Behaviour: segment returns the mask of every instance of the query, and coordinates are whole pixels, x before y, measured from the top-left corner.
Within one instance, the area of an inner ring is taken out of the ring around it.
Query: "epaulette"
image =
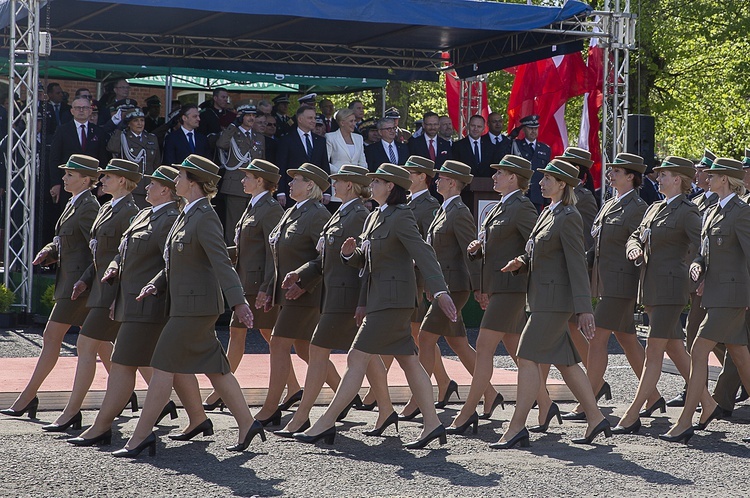
[[[354,206],[354,211],[363,211],[367,209],[363,206],[364,205],[359,204],[358,204]]]
[[[179,215],[179,211],[177,209],[173,208],[169,208],[168,212],[166,213],[169,215],[173,215],[177,216]]]
[[[575,210],[573,206],[565,206],[563,210],[564,213],[569,214],[573,213]]]
[[[204,211],[204,212],[209,210],[212,209],[210,205],[211,204],[202,204],[198,206],[200,207],[200,209]]]
[[[412,209],[406,204],[399,204],[395,206],[395,208],[400,209]]]
[[[635,194],[634,199],[637,204],[645,204],[645,201],[639,196],[641,195],[636,195]]]
[[[271,197],[269,197],[269,203],[272,204],[278,204],[278,202],[275,198]]]

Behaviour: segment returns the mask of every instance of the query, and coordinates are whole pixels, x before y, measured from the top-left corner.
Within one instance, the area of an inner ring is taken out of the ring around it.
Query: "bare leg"
[[[477,409],[478,404],[483,395],[485,390],[484,386],[490,383],[492,376],[494,367],[493,362],[494,355],[499,342],[510,335],[482,328],[479,332],[476,345],[476,360],[469,393],[460,411],[451,424],[453,427],[457,427],[465,423],[469,418]],[[492,405],[485,402],[485,413]]]
[[[568,321],[568,328],[573,342],[575,347],[579,354],[585,367],[588,368],[588,352],[589,344],[588,340],[584,337],[582,333],[578,328],[577,324]]]
[[[412,396],[420,410],[423,417],[423,430],[419,437],[420,440],[437,428],[441,424],[438,418],[434,405],[434,399],[432,387],[429,377],[425,371],[416,355],[397,355],[396,359],[406,375],[409,386],[412,392]]]
[[[294,394],[298,392],[301,388],[296,376],[293,365],[290,365],[290,369],[289,374],[286,381],[287,390],[284,401],[285,401]],[[262,336],[270,346],[270,342],[272,331],[271,329],[259,329]]]
[[[143,379],[146,383],[146,384],[150,383],[150,380],[153,374],[153,370],[151,367],[145,366],[147,367],[137,367],[137,370],[140,374]]]
[[[336,391],[340,381],[340,377],[333,363],[329,360],[327,363],[326,378],[325,382],[332,390]],[[310,342],[303,340],[294,340],[294,346],[296,354],[307,363],[309,363],[309,356]]]
[[[380,356],[376,355],[371,355],[366,374],[371,387],[370,390],[377,401],[378,407],[378,416],[375,427],[380,427],[385,421],[394,411],[388,388],[387,379],[387,372]]]
[[[59,424],[63,424],[69,420],[80,410],[86,395],[93,381],[96,370],[96,356],[102,341],[97,340],[80,334],[77,341],[77,351],[78,355],[76,369],[73,386],[69,400],[64,410],[57,418],[54,423]],[[119,408],[120,410],[125,405],[125,401]]]
[[[327,374],[331,349],[323,348],[311,344],[309,347],[309,359],[302,399],[294,415],[283,430],[291,432],[297,432],[304,423],[309,420],[309,415],[322,389]]]
[[[188,416],[188,426],[181,431],[184,433],[190,432],[207,419],[207,416],[203,407],[200,392],[198,381],[194,374],[174,374],[173,383],[173,387],[183,406]]]
[[[645,350],[635,334],[630,334],[618,332],[614,332],[615,337],[621,346],[626,357],[633,371],[638,379],[640,379],[645,358]],[[651,406],[658,401],[661,395],[657,388],[654,389],[647,399],[647,406]]]
[[[48,321],[43,332],[43,341],[42,350],[34,368],[32,375],[25,388],[17,398],[10,408],[17,410],[25,408],[32,400],[36,395],[41,385],[56,365],[60,352],[62,342],[67,331],[72,325],[52,321]]]
[[[551,408],[552,402],[546,387],[546,384],[551,365],[549,364],[539,364],[538,367],[541,383],[538,388],[536,401],[538,405],[538,420],[540,425],[544,423],[549,409]]]
[[[80,437],[89,439],[100,435],[111,429],[112,422],[119,414],[127,402],[135,386],[135,376],[137,367],[133,367],[119,364],[113,362],[107,382],[107,390],[101,406],[97,414],[93,425],[83,432]]]
[[[462,363],[469,373],[473,374],[476,366],[477,352],[469,343],[465,335],[461,337],[446,337],[446,340],[449,345],[457,355]],[[484,396],[484,404],[489,407],[494,400],[497,394],[497,392],[488,381],[485,387]]]
[[[216,391],[217,391],[237,422],[239,427],[238,436],[238,443],[242,443],[254,420],[243,395],[240,386],[235,377],[232,373],[224,374],[206,374]]]
[[[690,372],[687,391],[684,405],[677,423],[671,427],[667,434],[674,436],[680,434],[692,426],[692,419],[701,397],[702,393],[706,388],[708,373],[708,358],[709,354],[717,343],[700,337],[696,337],[692,346],[690,358]],[[711,404],[703,405],[703,412],[705,412],[707,417],[712,413],[716,406],[715,401]]]
[[[436,340],[434,345],[431,349],[434,351],[433,366],[429,372],[435,379],[438,389],[438,399],[442,399],[442,396],[446,393],[451,379],[447,373],[444,366],[440,349]],[[411,322],[411,328],[413,339],[421,350],[419,335],[420,336],[421,323],[417,322]],[[406,406],[402,413],[411,413],[415,407],[411,399],[407,406],[411,409],[406,412]],[[422,360],[420,356],[420,363]]]
[[[138,422],[133,434],[127,442],[125,446],[126,449],[133,449],[146,439],[153,430],[155,423],[169,399],[172,391],[173,381],[174,374],[155,368]]]
[[[505,442],[511,439],[525,428],[528,415],[540,389],[543,385],[540,374],[539,365],[528,359],[518,358],[518,378],[516,404],[511,420],[505,432],[500,439],[500,442]]]
[[[390,368],[394,359],[393,355],[379,355],[386,371],[386,375]],[[372,388],[370,388],[363,399],[363,404],[370,404],[375,402],[376,398],[373,392],[372,393]]]
[[[231,372],[236,372],[245,352],[247,329],[243,327],[229,327],[230,336],[226,353],[230,366]],[[217,401],[219,397],[214,391],[206,398],[205,403],[207,404],[211,404]]]
[[[111,367],[111,358],[114,346],[112,342],[108,341],[99,341],[99,346],[97,351],[98,356],[107,372],[109,372]]]
[[[270,360],[269,389],[264,403],[260,411],[256,414],[257,418],[263,420],[271,417],[277,410],[291,366],[291,348],[294,343],[294,339],[277,336],[272,336],[270,344]]]
[[[578,364],[572,365],[555,365],[561,373],[565,382],[573,394],[582,406],[586,415],[588,425],[586,435],[587,437],[592,431],[604,418],[598,407],[588,379],[584,372]]]
[[[638,418],[638,414],[647,399],[656,387],[661,374],[664,353],[670,340],[666,339],[652,338],[648,338],[645,350],[645,361],[635,398],[624,413],[618,424],[624,427],[628,427],[635,423]],[[689,375],[689,358],[688,360],[688,368],[680,372],[686,379]],[[678,368],[685,367],[684,363],[679,364],[675,363]],[[682,345],[682,340],[678,341],[674,340]],[[684,344],[682,348],[684,352]]]

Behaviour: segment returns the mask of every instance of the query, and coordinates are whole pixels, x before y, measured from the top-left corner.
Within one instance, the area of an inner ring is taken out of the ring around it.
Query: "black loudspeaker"
[[[627,116],[627,135],[626,152],[636,154],[644,158],[645,164],[652,168],[655,166],[655,119],[653,116],[632,114]]]

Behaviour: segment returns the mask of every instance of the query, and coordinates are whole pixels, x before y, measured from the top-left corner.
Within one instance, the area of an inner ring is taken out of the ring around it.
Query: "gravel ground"
[[[373,413],[352,411],[346,422],[339,425],[335,445],[305,445],[269,434],[266,443],[256,439],[246,453],[234,454],[223,449],[237,438],[235,421],[228,413],[210,413],[216,432],[213,436],[186,443],[170,441],[165,435],[187,421],[183,412],[177,420],[165,422],[156,433],[161,437],[155,458],[144,455],[132,461],[112,458],[108,453],[123,446],[138,420],[127,413],[116,421],[112,447],[74,448],[64,442],[67,436],[45,433],[38,427],[53,420],[56,413],[40,412],[38,421],[0,417],[0,496],[311,496],[504,496],[509,495],[642,496],[646,495],[713,496],[749,496],[747,477],[749,449],[741,438],[750,435],[750,408],[742,403],[729,421],[713,421],[709,431],[698,433],[687,446],[662,442],[657,438],[679,414],[679,409],[668,409],[667,415],[645,420],[641,434],[597,439],[595,446],[573,446],[569,439],[583,435],[585,424],[574,422],[553,425],[548,434],[532,435],[531,448],[505,451],[489,450],[488,443],[496,441],[512,413],[512,404],[496,411],[491,421],[482,421],[477,436],[450,436],[447,446],[430,445],[431,450],[404,450],[400,445],[419,436],[419,418],[413,423],[401,423],[399,437],[391,427],[381,439],[361,435],[374,421]],[[610,345],[610,367],[606,376],[613,389],[613,399],[601,403],[604,412],[614,424],[635,392],[636,380],[614,340]],[[21,331],[0,331],[0,357],[37,356],[41,341],[40,329]],[[682,389],[682,379],[665,374],[658,387],[667,398]],[[268,351],[259,334],[249,334],[247,352]],[[441,420],[448,425],[461,406],[455,403],[440,413]],[[501,346],[495,360],[497,366],[512,367],[512,362]],[[62,355],[75,355],[75,335],[68,335]],[[84,423],[90,423],[96,414],[84,412]],[[532,411],[528,423],[536,424],[537,410]],[[227,330],[219,329],[220,338],[226,343]],[[318,416],[323,408],[314,408],[313,415]],[[475,340],[476,330],[470,332],[470,340]]]

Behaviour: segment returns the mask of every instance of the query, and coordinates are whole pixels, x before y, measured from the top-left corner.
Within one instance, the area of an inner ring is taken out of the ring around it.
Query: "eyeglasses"
[[[276,123],[266,123],[266,126],[271,126],[275,127],[276,125]]]
[[[83,111],[88,110],[92,108],[91,106],[73,106],[72,109],[76,111]]]
[[[394,127],[390,127],[386,128],[380,128],[377,130],[382,131],[387,131],[392,132],[390,131],[394,131],[397,129]]]
[[[116,89],[128,89],[131,87],[128,85],[124,86],[120,86],[114,87]]]

